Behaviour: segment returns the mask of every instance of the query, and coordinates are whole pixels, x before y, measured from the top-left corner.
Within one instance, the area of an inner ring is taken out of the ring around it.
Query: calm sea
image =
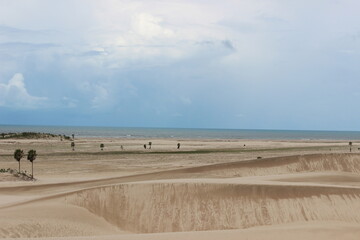
[[[360,140],[360,132],[356,131],[313,131],[291,130],[252,130],[230,129],[197,129],[163,128],[134,128],[112,127],[80,127],[58,126],[27,126],[5,125],[0,125],[0,133],[17,132],[37,132],[58,134],[70,136],[73,134],[78,137],[96,137],[119,138],[176,138],[221,139],[273,139],[284,140],[288,139],[297,140],[314,140],[318,139],[341,140]]]
[[[4,125],[0,125],[0,132],[36,132],[60,134],[70,136],[73,134],[78,137],[97,137],[120,138],[184,138],[235,139],[277,139],[281,140],[290,139],[304,140],[309,139],[321,139],[344,140],[360,140],[360,132],[354,131],[310,131],[288,130],[253,130],[231,129],[194,129],[172,128],[134,128],[112,127],[75,127],[53,126],[26,126]]]

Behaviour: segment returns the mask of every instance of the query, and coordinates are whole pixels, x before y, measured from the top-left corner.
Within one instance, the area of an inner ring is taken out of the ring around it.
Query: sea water
[[[81,126],[77,127],[73,126],[32,126],[10,125],[0,125],[0,133],[19,132],[36,132],[58,134],[70,136],[73,134],[78,137],[94,137],[117,138],[169,138],[192,139],[253,139],[302,140],[314,140],[318,139],[341,140],[360,140],[360,132],[356,131],[315,131],[293,130],[279,130],[229,129],[199,129],[169,128],[135,128],[113,127],[87,127]]]

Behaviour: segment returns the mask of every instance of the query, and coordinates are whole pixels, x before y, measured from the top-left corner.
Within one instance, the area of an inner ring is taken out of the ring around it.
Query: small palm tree
[[[71,146],[73,151],[75,150],[75,142],[71,142]]]
[[[20,174],[20,162],[23,157],[24,157],[24,153],[23,150],[19,149],[18,149],[16,150],[15,150],[14,154],[14,158],[18,161],[19,165],[19,171],[18,171]]]
[[[100,145],[101,150],[102,152],[104,148],[104,144],[102,142]]]
[[[349,142],[350,150],[351,153],[352,142]]]
[[[29,150],[28,153],[27,158],[32,164],[32,179],[34,178],[33,171],[33,161],[36,159],[37,155],[36,150]]]

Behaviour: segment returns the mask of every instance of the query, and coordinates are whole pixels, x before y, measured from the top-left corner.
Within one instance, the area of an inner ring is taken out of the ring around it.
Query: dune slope
[[[93,213],[104,218],[111,223],[129,231],[146,233],[155,232],[214,230],[246,228],[254,226],[278,224],[300,221],[327,221],[360,222],[360,212],[356,210],[360,208],[360,189],[311,186],[259,185],[229,184],[178,182],[152,182],[148,183],[125,184],[103,187],[81,191],[67,197],[67,202],[84,207]]]
[[[218,236],[224,235],[218,231],[234,229],[252,229],[265,226],[279,226],[285,224],[319,223],[319,229],[332,229],[339,234],[343,232],[341,228],[328,227],[328,223],[341,223],[346,228],[353,229],[351,233],[360,232],[360,197],[360,185],[356,183],[360,178],[360,154],[314,154],[241,161],[133,175],[99,179],[41,184],[0,186],[0,217],[0,237],[47,237],[96,236],[117,239],[125,232],[138,233],[140,238],[156,238],[161,235],[139,234],[144,233],[163,234],[173,232],[183,232],[185,237],[193,231],[217,231]],[[137,234],[127,234],[120,237],[126,239],[134,239]],[[300,231],[306,233],[308,226]],[[352,233],[349,239],[355,239]]]

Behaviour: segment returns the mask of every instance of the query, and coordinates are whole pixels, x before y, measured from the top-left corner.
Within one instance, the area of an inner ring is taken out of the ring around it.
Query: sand
[[[38,154],[34,167],[36,181],[24,181],[6,173],[0,173],[0,238],[85,239],[324,239],[360,239],[360,152],[355,141],[351,154],[347,141],[207,140],[179,139],[76,139],[76,148],[73,152],[69,142],[56,139],[28,140],[0,140],[0,168],[18,168],[18,164],[12,157],[13,151],[19,147],[25,150],[36,149]],[[20,165],[23,171],[31,172],[31,164],[23,158]],[[153,142],[152,149],[143,150],[143,143]],[[105,150],[100,150],[100,143],[105,143]],[[181,142],[181,150],[176,149],[177,142]]]

